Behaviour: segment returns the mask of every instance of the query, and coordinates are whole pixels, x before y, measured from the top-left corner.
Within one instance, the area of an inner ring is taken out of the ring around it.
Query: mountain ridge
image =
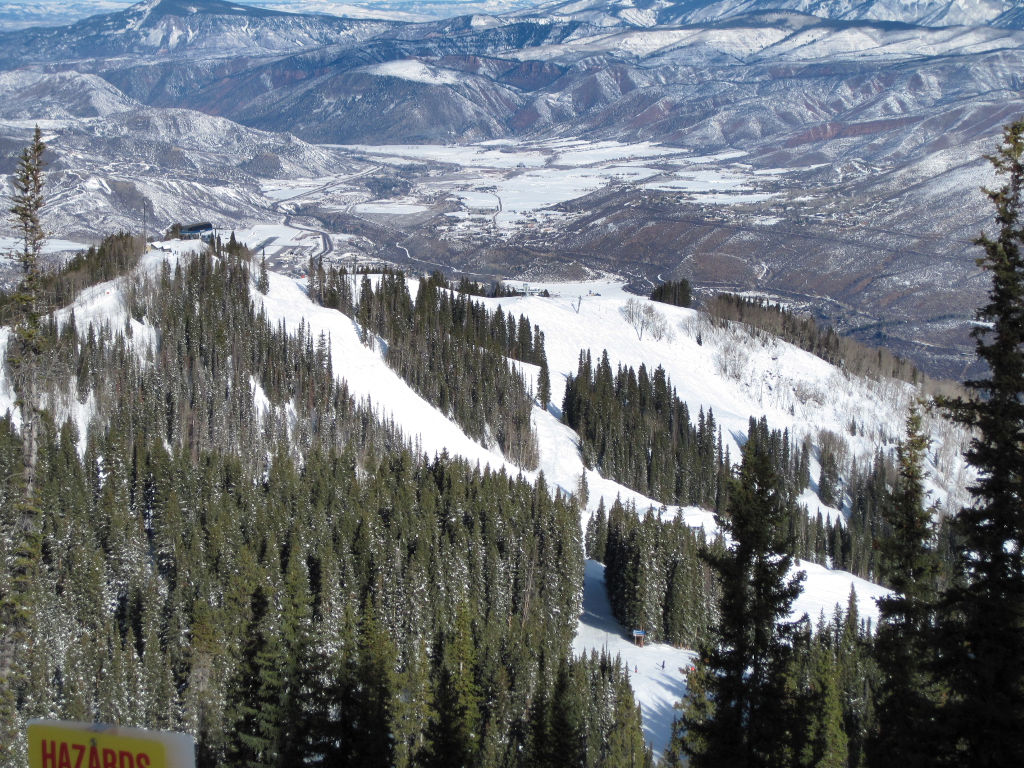
[[[362,38],[397,23],[347,19],[326,15],[294,14],[215,0],[192,3],[181,0],[149,0],[121,10],[89,17],[69,25],[0,32],[0,60],[6,68],[34,64],[64,62],[71,63],[130,55],[178,58],[195,55],[221,57],[228,54],[245,56],[275,55]]]
[[[846,0],[681,0],[674,2],[663,0],[647,0],[640,2],[629,0],[570,0],[541,6],[542,12],[574,18],[602,19],[607,23],[616,23],[644,27],[714,23],[752,13],[795,12],[830,20],[894,22],[930,27],[988,25],[1005,26],[1014,24],[1019,6],[1007,0],[923,0],[919,3],[902,0],[864,0],[858,3]]]

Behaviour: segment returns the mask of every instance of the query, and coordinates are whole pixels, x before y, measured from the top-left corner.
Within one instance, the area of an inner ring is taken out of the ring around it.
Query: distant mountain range
[[[543,11],[591,21],[613,19],[632,25],[646,27],[662,25],[695,25],[711,23],[750,14],[778,11],[789,11],[837,21],[883,21],[934,27],[987,24],[1019,28],[1020,20],[1019,4],[1008,0],[867,0],[861,2],[846,0],[654,0],[615,0],[608,2],[601,0],[582,0],[582,2],[561,2],[543,6]]]
[[[990,178],[982,156],[992,150],[1001,126],[1024,113],[1024,14],[1018,5],[998,0],[943,2],[763,0],[624,0],[557,3],[495,15],[477,13],[425,22],[297,14],[215,0],[152,0],[66,26],[0,32],[0,71],[5,82],[0,144],[12,153],[34,120],[85,119],[151,110],[186,110],[192,125],[215,117],[281,148],[320,144],[453,143],[585,137],[591,140],[664,142],[704,154],[744,151],[753,172],[787,168],[788,191],[761,206],[730,210],[728,227],[717,211],[695,210],[685,196],[654,202],[620,190],[597,201],[605,221],[615,221],[614,238],[597,228],[559,231],[551,246],[579,258],[630,266],[631,274],[684,276],[712,285],[797,297],[820,304],[824,318],[867,339],[882,339],[915,355],[950,355],[941,369],[955,373],[980,285],[968,246],[989,215],[978,187]],[[259,141],[254,139],[232,164],[223,152],[208,168],[205,153],[189,148],[197,183],[224,185],[244,166],[251,178]],[[81,157],[97,158],[97,128],[64,124],[93,149]],[[135,138],[170,148],[185,139],[173,130]],[[128,124],[166,127],[179,122],[154,113]],[[530,255],[488,257],[492,268],[527,263]],[[284,157],[276,168],[325,166]],[[172,165],[182,158],[177,152],[160,152]],[[335,156],[321,148],[303,158]]]
[[[808,3],[803,0],[742,0],[738,2],[580,2],[556,4],[501,17],[472,15],[425,23],[299,15],[214,0],[149,0],[119,12],[91,17],[72,26],[0,33],[0,65],[5,69],[39,66],[95,73],[143,104],[192,108],[266,130],[289,131],[312,142],[449,141],[560,134],[659,140],[713,147],[765,142],[776,148],[846,136],[896,132],[902,153],[921,143],[904,135],[909,127],[969,104],[986,112],[1020,102],[1020,59],[1024,33],[1014,28],[1015,9],[991,0],[974,6],[974,26],[917,26],[964,19],[969,9],[958,3]],[[432,77],[408,77],[409,68],[381,67],[382,63],[417,61]],[[976,115],[961,133],[991,134],[991,126],[979,127]],[[877,163],[878,147],[865,160]]]
[[[338,2],[334,0],[259,0],[245,5],[294,13],[318,14],[356,18],[373,18],[403,21],[424,21],[469,13],[503,13],[537,4],[531,0],[354,0],[350,2]],[[123,10],[132,4],[131,0],[0,0],[0,26],[7,30],[21,29],[36,26],[57,26],[71,24],[90,16]]]
[[[5,30],[14,30],[32,26],[49,26],[69,24],[88,16],[120,10],[128,4],[122,0],[1,0],[0,5],[0,22]]]

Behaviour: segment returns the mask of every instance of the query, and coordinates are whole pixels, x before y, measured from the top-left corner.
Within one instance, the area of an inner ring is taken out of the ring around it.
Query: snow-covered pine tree
[[[538,386],[537,393],[538,401],[543,409],[547,409],[551,399],[551,385],[549,368],[546,357],[541,359],[540,368],[538,375]]]
[[[258,276],[256,287],[261,294],[266,295],[269,290],[269,277],[266,265],[266,258],[264,254],[260,261]]]

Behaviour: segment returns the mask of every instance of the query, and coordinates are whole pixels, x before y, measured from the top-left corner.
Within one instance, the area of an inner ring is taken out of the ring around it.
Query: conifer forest
[[[122,231],[53,269],[42,266],[44,165],[40,133],[19,159],[10,214],[20,228],[19,284],[0,298],[4,367],[15,405],[0,420],[0,767],[25,766],[24,728],[35,717],[185,731],[196,738],[198,766],[595,767],[857,768],[1024,765],[1024,120],[1007,127],[995,155],[995,232],[978,240],[979,264],[993,283],[973,336],[989,373],[911,410],[896,454],[856,459],[836,434],[799,438],[752,413],[737,456],[714,411],[686,403],[662,366],[627,366],[584,349],[554,403],[545,334],[529,317],[483,302],[477,285],[408,274],[310,263],[304,290],[317,307],[340,313],[418,396],[521,471],[483,466],[444,452],[428,455],[370,401],[349,393],[326,335],[271,319],[258,297],[270,290],[265,264],[233,237],[216,238],[180,260],[148,261],[143,239]],[[573,653],[587,558],[603,564],[610,609],[623,628],[644,627],[648,640],[696,650],[667,748],[658,761],[647,743],[627,664],[608,652]],[[930,505],[922,467],[929,445],[921,421],[928,408],[971,431],[967,459],[977,471],[968,506],[940,516]],[[586,468],[656,502],[647,510],[619,497],[588,507],[586,479],[572,492],[548,482],[541,470],[536,408],[553,413],[574,436]],[[831,614],[792,616],[804,579],[798,560],[840,569],[891,588],[874,622],[861,617],[854,595]],[[720,297],[712,323],[750,322],[835,363],[854,352],[836,337],[770,307]],[[75,300],[111,280],[120,281],[125,315],[118,321],[76,318]],[[664,512],[669,505],[710,511],[718,528],[713,534]],[[691,285],[668,282],[653,299],[689,307]],[[809,490],[846,517],[810,516],[801,498]],[[918,383],[920,373],[879,354],[883,374]],[[70,402],[89,409],[87,421],[56,418]]]

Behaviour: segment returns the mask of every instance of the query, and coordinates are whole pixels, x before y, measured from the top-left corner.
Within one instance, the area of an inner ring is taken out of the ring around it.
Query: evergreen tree
[[[1024,764],[1024,608],[1024,365],[1024,156],[1024,119],[1007,126],[995,155],[989,159],[1006,183],[987,193],[995,207],[998,232],[993,239],[983,234],[978,243],[985,250],[977,263],[993,276],[987,303],[979,311],[980,324],[972,331],[979,357],[988,366],[988,377],[966,382],[978,397],[947,402],[955,419],[977,430],[966,455],[979,474],[977,482],[970,488],[976,500],[952,521],[960,547],[960,575],[944,594],[941,619],[941,667],[949,693],[941,728],[955,737],[947,762],[977,766],[1004,766]]]
[[[914,409],[907,417],[906,437],[898,449],[899,475],[891,504],[887,505],[886,518],[892,532],[881,543],[880,573],[895,593],[879,600],[879,623],[874,642],[874,656],[880,672],[880,682],[875,694],[877,730],[869,736],[868,757],[872,766],[926,767],[933,764],[933,754],[921,748],[921,741],[932,742],[938,738],[933,725],[939,693],[929,669],[933,637],[938,557],[934,548],[933,508],[925,505],[922,464],[928,441],[921,431],[921,415]]]
[[[822,503],[831,506],[838,506],[841,500],[838,496],[839,470],[837,460],[834,453],[830,450],[823,449],[821,455],[821,468],[818,483],[818,495]]]
[[[562,664],[557,677],[550,707],[550,729],[551,747],[548,751],[548,761],[553,768],[557,765],[572,766],[586,766],[587,726],[586,717],[590,692],[585,684],[585,670],[582,664],[572,664],[567,661]],[[630,691],[629,703],[632,707],[632,692]]]
[[[380,621],[371,596],[368,596],[363,612],[358,641],[355,702],[351,712],[355,720],[352,729],[354,738],[351,751],[346,759],[347,764],[384,768],[393,764],[394,743],[393,722],[393,700],[395,685],[394,661],[397,655],[397,650]]]
[[[240,664],[231,688],[230,706],[233,710],[231,739],[228,749],[228,756],[232,764],[244,765],[249,768],[276,767],[279,763],[282,740],[282,729],[288,726],[282,715],[285,686],[283,676],[285,665],[283,650],[273,620],[273,609],[269,607],[263,587],[258,587],[252,597],[250,622]]]
[[[687,764],[687,755],[698,754],[708,754],[713,745],[709,738],[712,732],[715,713],[715,703],[709,695],[709,685],[713,674],[701,659],[697,658],[686,676],[687,697],[675,705],[678,713],[673,722],[670,740],[665,753],[663,763],[667,768],[681,768]]]
[[[585,541],[586,556],[599,562],[605,561],[607,543],[608,539],[608,525],[603,496],[599,502],[598,508],[591,516],[587,525]]]
[[[551,399],[551,386],[549,369],[546,357],[541,359],[538,377],[538,400],[542,408],[547,410],[549,404]]]
[[[581,510],[586,509],[589,502],[589,487],[586,475],[586,469],[581,471],[579,480],[576,488],[575,495]],[[600,503],[603,505],[603,496]]]
[[[362,337],[363,343],[372,347],[371,325],[374,295],[372,285],[368,275],[363,275],[360,286],[357,314],[356,318],[359,324]]]
[[[283,587],[281,625],[281,637],[284,659],[282,700],[280,704],[282,718],[281,761],[284,765],[293,765],[305,762],[308,756],[316,751],[317,736],[310,728],[322,722],[322,709],[325,705],[321,698],[322,682],[318,677],[324,673],[314,649],[315,640],[309,579],[305,555],[298,536],[293,536],[289,543],[288,560]]]
[[[266,295],[269,290],[269,277],[266,266],[266,258],[265,255],[261,258],[256,288],[260,293]]]
[[[394,765],[398,768],[408,768],[412,765],[416,755],[423,745],[423,737],[433,704],[430,693],[429,666],[425,645],[421,639],[417,638],[411,643],[411,647],[405,649],[406,664],[398,679],[399,694],[393,699],[393,719],[395,727]]]
[[[607,753],[601,765],[607,768],[639,768],[650,765],[652,759],[643,737],[641,714],[639,706],[634,704],[633,694],[627,675],[623,675],[615,686],[615,701],[612,726],[609,732]]]
[[[777,479],[772,470],[767,451],[752,434],[745,447],[739,476],[731,491],[727,514],[717,517],[720,526],[734,541],[732,548],[708,555],[721,583],[720,617],[715,640],[701,645],[701,663],[708,671],[705,696],[713,701],[709,712],[709,704],[692,698],[684,715],[685,747],[693,767],[730,766],[734,768],[757,768],[788,765],[791,761],[794,716],[786,696],[786,681],[792,659],[795,624],[784,622],[799,591],[803,575],[787,577],[793,561],[784,530],[784,507]]]
[[[34,515],[36,462],[38,457],[38,438],[41,392],[43,385],[39,363],[43,355],[46,335],[40,324],[40,295],[41,265],[39,261],[45,236],[40,219],[44,198],[43,156],[46,147],[42,140],[40,128],[36,125],[32,143],[21,154],[15,173],[11,212],[14,217],[22,245],[17,257],[22,269],[22,280],[16,291],[16,303],[22,315],[14,327],[13,339],[6,352],[17,390],[17,404],[21,413],[24,448],[24,487],[25,509],[22,527],[33,528],[34,522],[28,519]]]
[[[26,299],[29,304],[26,308],[29,314],[35,313],[38,309],[35,305],[40,266],[39,261],[45,236],[40,219],[40,215],[44,202],[43,189],[45,180],[43,175],[45,144],[42,140],[40,128],[36,125],[31,144],[20,155],[14,178],[14,194],[10,211],[14,216],[22,245],[17,257],[22,269]]]
[[[22,741],[19,735],[18,699],[28,682],[27,649],[32,645],[33,603],[32,596],[41,554],[40,512],[36,486],[43,384],[41,366],[47,334],[40,325],[39,288],[41,247],[45,238],[40,219],[43,202],[43,154],[46,148],[37,125],[31,146],[22,151],[15,173],[11,210],[23,246],[16,257],[22,267],[22,280],[16,292],[16,305],[22,316],[16,322],[6,351],[17,395],[16,403],[21,415],[22,458],[19,476],[20,488],[7,514],[0,518],[0,536],[3,540],[0,583],[0,765],[14,765],[22,756],[14,751]]]
[[[475,676],[475,650],[467,607],[463,603],[456,611],[454,634],[443,649],[435,696],[436,719],[432,721],[428,730],[424,764],[428,768],[467,768],[475,764],[480,737],[481,722],[480,711],[480,693]]]
[[[868,649],[870,637],[869,627],[860,621],[855,589],[851,586],[845,613],[837,608],[831,633],[840,698],[842,704],[844,730],[846,734],[849,766],[859,768],[865,764],[865,747],[868,736],[875,728],[875,715],[870,691],[877,686],[877,674]]]
[[[809,653],[809,689],[804,693],[802,733],[802,748],[796,757],[799,765],[809,768],[847,768],[849,760],[848,738],[845,732],[837,665],[831,653],[818,638],[811,641]]]

